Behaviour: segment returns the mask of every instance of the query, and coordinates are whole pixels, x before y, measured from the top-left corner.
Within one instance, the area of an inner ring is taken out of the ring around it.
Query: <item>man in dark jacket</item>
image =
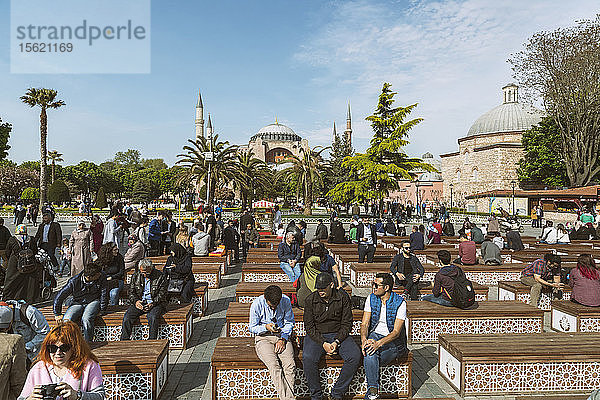
[[[56,321],[63,319],[77,322],[80,318],[83,326],[83,336],[88,341],[93,340],[95,319],[99,312],[105,313],[108,303],[108,287],[105,275],[100,264],[93,262],[84,267],[83,271],[71,278],[58,294],[55,299],[53,309]],[[62,307],[64,300],[70,295],[72,295],[73,300],[63,317],[62,312]]]
[[[328,232],[327,228],[324,224],[322,219],[318,219],[318,224],[316,228],[314,239],[320,241],[324,241],[328,239]]]
[[[409,294],[411,300],[418,300],[419,294],[418,286],[420,279],[424,273],[424,269],[418,258],[413,254],[411,254],[410,245],[410,241],[404,240],[402,243],[402,251],[394,257],[390,266],[390,270],[395,279],[396,285],[403,286],[406,294]]]
[[[234,258],[233,263],[239,263],[239,249],[240,235],[236,229],[234,225],[234,220],[228,220],[228,226],[224,229],[223,234],[223,242],[227,251],[232,250],[234,251]]]
[[[473,241],[477,244],[482,244],[485,238],[483,233],[481,229],[474,224],[473,224],[471,228],[471,237]]]
[[[288,276],[291,282],[295,282],[301,273],[300,264],[299,264],[302,254],[299,244],[295,240],[294,232],[286,232],[285,240],[278,245],[278,256],[281,268]]]
[[[377,238],[375,226],[371,224],[369,218],[365,217],[362,222],[358,225],[357,229],[358,251],[359,259],[359,263],[363,263],[366,255],[367,263],[372,263],[377,243]]]
[[[12,236],[9,229],[4,225],[4,219],[0,217],[0,264],[4,267],[2,268],[7,269],[8,259],[5,255],[6,251],[6,246],[9,238]]]
[[[239,219],[240,225],[241,235],[243,235],[248,225],[249,224],[250,224],[254,227],[255,223],[254,219],[248,208],[246,208],[244,212],[240,217],[240,221]]]
[[[56,248],[61,246],[62,240],[62,233],[60,224],[54,221],[52,216],[49,212],[43,213],[42,222],[38,228],[35,238],[38,247],[47,252],[51,260],[54,270],[58,271],[59,266],[55,253]]]
[[[304,324],[306,331],[303,348],[303,366],[311,396],[311,400],[321,400],[322,394],[318,364],[324,353],[331,355],[338,353],[344,361],[343,365],[338,378],[331,391],[331,399],[341,399],[347,390],[356,371],[360,365],[361,357],[360,349],[354,340],[349,335],[353,325],[352,306],[350,297],[344,290],[335,288],[332,276],[325,271],[317,275],[315,283],[316,291],[308,295],[305,301],[304,316]]]
[[[524,246],[519,232],[516,230],[509,228],[509,229],[506,234],[507,244],[507,248],[514,251],[520,251],[524,249]]]
[[[423,296],[422,300],[431,302],[445,306],[452,307],[452,295],[454,288],[454,282],[457,277],[465,274],[460,267],[450,264],[451,258],[450,252],[446,250],[441,250],[436,253],[441,264],[441,269],[435,274],[433,292],[434,293]]]
[[[346,242],[345,232],[344,228],[342,224],[339,220],[337,216],[335,216],[333,221],[330,226],[331,240],[332,243],[337,244],[345,244]]]
[[[153,340],[157,339],[159,318],[165,313],[165,306],[167,299],[167,289],[164,276],[161,272],[155,269],[151,260],[147,259],[142,259],[139,263],[138,268],[132,275],[129,292],[129,301],[130,305],[124,316],[122,324],[121,340],[129,340],[132,332],[133,325],[141,315],[146,314],[149,328],[149,339]]]

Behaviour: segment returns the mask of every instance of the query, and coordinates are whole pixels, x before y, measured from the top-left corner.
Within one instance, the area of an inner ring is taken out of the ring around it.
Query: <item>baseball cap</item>
[[[0,329],[5,329],[9,327],[12,321],[13,317],[13,312],[11,308],[9,306],[5,305],[0,305]]]
[[[321,290],[326,288],[333,282],[333,278],[332,277],[329,273],[325,272],[321,272],[316,278],[315,283],[315,288]]]

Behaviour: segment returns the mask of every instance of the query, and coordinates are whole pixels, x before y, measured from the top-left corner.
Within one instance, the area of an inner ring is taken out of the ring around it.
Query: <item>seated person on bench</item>
[[[454,262],[458,264],[465,265],[474,265],[478,264],[477,257],[476,249],[476,245],[474,241],[467,238],[466,233],[461,233],[459,239],[459,256]]]
[[[54,302],[53,309],[56,321],[67,320],[76,321],[81,320],[83,327],[83,335],[86,341],[93,341],[94,331],[95,319],[99,312],[104,313],[107,307],[109,298],[107,281],[100,264],[92,262],[85,266],[83,271],[70,279],[57,295]],[[63,316],[62,311],[63,302],[69,295],[73,296],[71,304]]]
[[[409,239],[402,242],[402,249],[400,254],[398,254],[394,257],[390,266],[390,270],[395,280],[396,285],[404,286],[405,293],[409,295],[411,300],[418,300],[419,291],[418,288],[418,284],[424,273],[424,269],[418,258],[413,254],[411,254],[411,247]]]
[[[125,314],[122,323],[121,340],[129,340],[132,332],[133,325],[141,315],[145,314],[148,321],[149,329],[149,339],[153,340],[157,339],[158,333],[158,325],[160,317],[165,313],[165,307],[167,296],[167,289],[164,275],[159,271],[155,269],[151,260],[147,259],[143,259],[139,262],[138,267],[131,278],[129,293],[129,301],[130,305]]]
[[[351,331],[353,321],[351,297],[343,290],[336,289],[331,275],[323,271],[317,276],[315,286],[317,290],[307,296],[304,312],[304,324],[306,331],[303,348],[303,367],[312,400],[321,400],[323,393],[318,364],[324,353],[331,355],[339,353],[344,362],[338,378],[331,391],[331,400],[341,400],[348,388],[355,373],[360,365],[361,351],[358,345],[349,335]]]
[[[571,297],[571,301],[587,306],[600,306],[600,274],[595,264],[594,260],[590,254],[582,254],[578,257],[577,266],[570,271],[569,283],[572,288]]]
[[[299,245],[295,240],[294,232],[286,232],[285,240],[278,245],[278,256],[280,263],[280,267],[286,274],[290,280],[290,282],[295,282],[301,273],[299,261],[300,261],[302,253]]]
[[[464,275],[464,273],[460,267],[451,264],[451,253],[447,250],[441,250],[436,253],[441,264],[440,270],[436,274],[434,280],[433,293],[423,296],[421,300],[428,301],[445,306],[453,307],[454,305],[451,300],[451,295],[454,289],[454,281],[460,274]]]
[[[501,265],[502,263],[501,251],[499,247],[492,241],[493,237],[490,235],[486,236],[486,237],[481,245],[481,258],[484,264],[489,265]]]
[[[278,394],[280,400],[295,400],[293,389],[295,379],[295,370],[294,351],[290,338],[294,325],[294,317],[291,302],[287,296],[283,295],[280,286],[270,285],[264,290],[264,294],[254,299],[250,308],[249,329],[255,336],[255,348],[257,355],[266,366]]]
[[[363,363],[366,375],[368,388],[364,399],[373,400],[379,399],[379,388],[380,366],[386,366],[398,357],[408,352],[406,334],[404,322],[406,318],[406,303],[402,297],[393,292],[394,279],[390,273],[378,273],[372,283],[372,294],[366,299],[361,327],[361,336],[362,350],[364,358]]]
[[[531,287],[530,304],[537,307],[541,292],[543,286],[551,287],[553,291],[560,289],[564,286],[560,281],[561,275],[560,277],[561,260],[560,256],[554,254],[548,253],[543,255],[545,257],[536,260],[527,266],[521,273],[521,282],[526,285]]]

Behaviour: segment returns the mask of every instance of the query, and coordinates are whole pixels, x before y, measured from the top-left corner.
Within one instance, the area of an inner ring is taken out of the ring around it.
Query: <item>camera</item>
[[[41,392],[43,400],[55,400],[60,393],[60,390],[57,389],[58,384],[51,384],[41,385]]]

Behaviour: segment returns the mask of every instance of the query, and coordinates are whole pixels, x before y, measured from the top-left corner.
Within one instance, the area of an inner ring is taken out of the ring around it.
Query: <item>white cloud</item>
[[[353,129],[364,149],[371,134],[369,125],[361,119],[370,114],[374,108],[383,82],[390,82],[397,93],[397,106],[420,102],[412,117],[422,116],[426,120],[412,132],[410,150],[418,155],[430,150],[435,154],[456,150],[456,139],[465,135],[469,127],[477,117],[500,103],[500,88],[511,80],[511,71],[506,62],[511,53],[517,52],[534,32],[573,24],[576,19],[593,17],[598,10],[597,3],[591,1],[573,2],[536,0],[527,2],[512,0],[497,2],[479,0],[451,1],[414,1],[407,5],[403,3],[377,3],[362,1],[339,2],[331,14],[332,18],[306,39],[294,56],[295,60],[312,66],[321,73],[310,82],[316,89],[330,94],[333,89],[342,93],[350,93],[353,107]],[[330,101],[332,109],[339,109],[339,104],[344,102],[343,95],[333,95]],[[328,129],[329,122],[313,130]]]

